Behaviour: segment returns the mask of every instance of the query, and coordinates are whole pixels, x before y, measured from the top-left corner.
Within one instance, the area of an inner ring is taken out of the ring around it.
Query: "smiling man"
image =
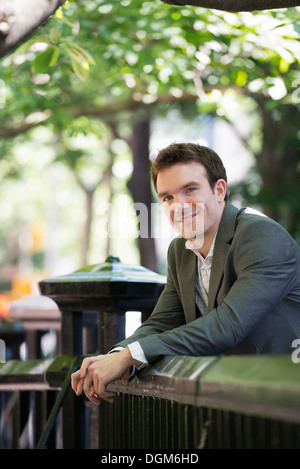
[[[300,336],[300,248],[287,232],[277,223],[267,217],[249,213],[243,209],[239,210],[228,202],[226,172],[220,157],[209,148],[190,143],[171,144],[159,153],[152,166],[152,180],[165,213],[171,224],[180,235],[171,242],[168,253],[168,275],[166,285],[150,318],[142,324],[132,336],[123,341],[107,354],[84,359],[81,369],[72,375],[72,388],[79,396],[83,391],[90,400],[98,404],[101,398],[113,402],[113,394],[106,390],[106,384],[120,378],[124,384],[128,384],[130,369],[133,364],[139,368],[152,363],[163,356],[182,355],[202,356],[228,354],[291,353],[292,342]]]
[[[158,197],[162,205],[164,212],[175,230],[186,240],[192,240],[199,249],[202,255],[206,257],[216,233],[220,222],[225,205],[226,187],[226,179],[219,178],[212,183],[213,187],[210,186],[205,166],[194,161],[189,161],[185,163],[176,163],[172,166],[161,169],[155,177],[155,186],[158,192]],[[155,170],[153,166],[153,175],[155,174]],[[223,177],[227,178],[224,172]],[[219,175],[223,175],[222,170]]]

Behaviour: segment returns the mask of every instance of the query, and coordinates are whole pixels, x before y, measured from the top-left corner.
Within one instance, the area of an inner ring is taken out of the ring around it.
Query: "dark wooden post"
[[[68,275],[55,277],[44,280],[39,283],[41,294],[51,298],[58,306],[61,312],[61,346],[62,354],[76,355],[85,354],[83,343],[83,328],[85,324],[85,314],[93,312],[98,313],[98,346],[92,353],[107,353],[108,349],[118,341],[125,338],[125,313],[130,310],[141,311],[144,317],[151,313],[164,287],[165,277],[140,266],[122,264],[116,256],[109,256],[104,263],[88,266]]]
[[[83,335],[86,314],[94,312],[97,316],[98,342],[94,347],[93,354],[107,353],[110,347],[125,337],[125,312],[130,311],[141,311],[143,319],[151,313],[165,285],[165,277],[143,267],[124,264],[115,256],[109,256],[104,263],[85,267],[71,274],[47,279],[39,283],[41,294],[51,298],[58,306],[61,312],[61,346],[62,354],[75,355],[85,355]],[[66,398],[63,415],[64,429],[64,441],[68,441],[67,448],[73,448],[84,447],[86,443],[86,436],[82,435],[78,442],[79,428],[85,426],[80,424],[80,419],[84,419],[85,408],[83,399],[78,399],[72,391]],[[98,407],[91,407],[91,412],[105,414],[105,419],[93,416],[92,420],[97,424],[101,419],[106,422],[105,434],[110,434],[109,422],[113,420],[108,415],[112,410],[112,406],[103,405]],[[98,430],[93,428],[93,438],[89,445],[95,448],[99,446],[99,438],[95,437],[101,430],[100,425]],[[72,434],[71,428],[75,429]]]

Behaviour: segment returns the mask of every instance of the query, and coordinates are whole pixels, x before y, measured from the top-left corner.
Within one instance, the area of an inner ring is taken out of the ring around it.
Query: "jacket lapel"
[[[221,221],[219,227],[216,239],[213,256],[209,288],[208,303],[208,313],[214,308],[217,295],[223,277],[225,260],[234,234],[237,219],[238,209],[229,203],[226,203]]]
[[[181,237],[182,248],[179,250],[181,258],[176,261],[180,264],[178,271],[178,287],[180,292],[181,300],[183,306],[185,317],[187,323],[192,321],[196,319],[195,289],[196,282],[197,266],[197,258],[193,252],[185,247],[186,240]]]
[[[184,309],[187,323],[192,321],[196,319],[196,314],[195,291],[196,280],[197,268],[197,258],[193,252],[187,249],[186,250],[186,255],[184,273],[184,277],[182,283],[182,304],[184,305]]]

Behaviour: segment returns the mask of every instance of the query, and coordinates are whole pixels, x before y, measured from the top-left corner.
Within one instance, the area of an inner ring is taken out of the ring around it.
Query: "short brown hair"
[[[220,179],[227,181],[227,176],[225,168],[221,159],[215,151],[207,147],[192,143],[174,143],[163,149],[159,152],[151,167],[151,176],[155,190],[157,190],[157,177],[159,172],[178,163],[185,163],[196,162],[204,166],[206,170],[209,184],[213,191],[216,183]],[[228,201],[228,195],[226,194],[224,201]]]

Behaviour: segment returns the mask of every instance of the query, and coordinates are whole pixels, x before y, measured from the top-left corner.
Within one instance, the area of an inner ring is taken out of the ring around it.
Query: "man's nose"
[[[177,194],[179,195],[175,195],[173,199],[173,204],[177,207],[182,209],[183,211],[184,206],[186,203],[186,199],[184,195],[185,194]]]
[[[183,198],[177,201],[174,200],[173,205],[172,203],[171,209],[174,213],[176,215],[182,215],[186,212],[190,210],[191,206],[191,204],[187,202],[186,202],[185,198]]]
[[[184,208],[184,201],[179,198],[174,198],[173,201],[171,208],[172,211],[177,215],[181,214],[183,212]]]

